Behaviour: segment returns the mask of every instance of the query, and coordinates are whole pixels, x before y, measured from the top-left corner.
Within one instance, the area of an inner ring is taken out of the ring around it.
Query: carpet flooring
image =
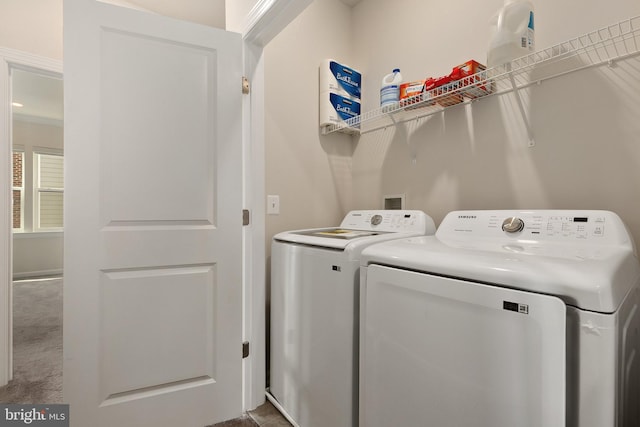
[[[7,403],[39,404],[50,403],[62,403],[62,278],[44,280],[16,281],[13,285],[13,312],[14,378],[8,385],[0,388],[0,402]]]
[[[30,404],[62,403],[62,350],[63,346],[62,333],[63,295],[62,278],[16,281],[13,285],[13,306],[14,378],[8,385],[0,388],[0,403]],[[217,424],[216,427],[286,427],[290,425],[286,420],[273,406],[270,402],[266,403],[240,418]]]

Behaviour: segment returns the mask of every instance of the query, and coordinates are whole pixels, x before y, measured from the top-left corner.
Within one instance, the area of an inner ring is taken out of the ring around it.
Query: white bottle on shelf
[[[491,19],[491,35],[488,52],[487,61],[488,67],[493,67],[501,65],[519,57],[527,55],[535,51],[534,25],[534,13],[533,4],[527,0],[505,0],[504,7]]]
[[[392,73],[385,75],[382,81],[380,93],[380,106],[385,110],[389,110],[395,108],[399,105],[400,85],[402,82],[402,77],[399,69],[395,68]]]

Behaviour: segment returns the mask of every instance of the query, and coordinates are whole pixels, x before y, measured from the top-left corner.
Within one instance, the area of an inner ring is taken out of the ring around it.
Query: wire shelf
[[[545,80],[587,68],[610,63],[640,54],[640,16],[636,16],[598,30],[516,59],[504,65],[487,69],[459,80],[452,84],[430,90],[404,100],[396,107],[374,109],[339,123],[333,124],[322,128],[322,133],[344,132],[354,134],[363,134],[438,113],[454,105],[476,101],[484,97],[502,94],[522,89]]]

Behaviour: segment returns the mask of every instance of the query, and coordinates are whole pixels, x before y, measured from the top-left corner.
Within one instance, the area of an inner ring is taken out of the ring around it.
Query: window
[[[13,231],[22,231],[24,228],[24,151],[13,150],[13,154],[12,165],[13,166],[12,170],[13,210]]]
[[[64,163],[63,156],[58,154],[44,153],[39,153],[35,152],[34,158],[34,231],[48,231],[61,230],[63,226],[63,203],[64,181]]]

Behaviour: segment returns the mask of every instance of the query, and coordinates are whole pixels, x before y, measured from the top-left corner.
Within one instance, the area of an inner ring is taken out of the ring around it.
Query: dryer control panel
[[[582,241],[586,244],[623,244],[632,241],[626,228],[620,218],[613,212],[600,210],[584,211],[562,210],[530,210],[526,211],[508,210],[484,211],[455,211],[448,214],[438,229],[436,235],[442,238],[461,238],[470,240],[499,239],[510,239],[536,241],[578,242]]]

